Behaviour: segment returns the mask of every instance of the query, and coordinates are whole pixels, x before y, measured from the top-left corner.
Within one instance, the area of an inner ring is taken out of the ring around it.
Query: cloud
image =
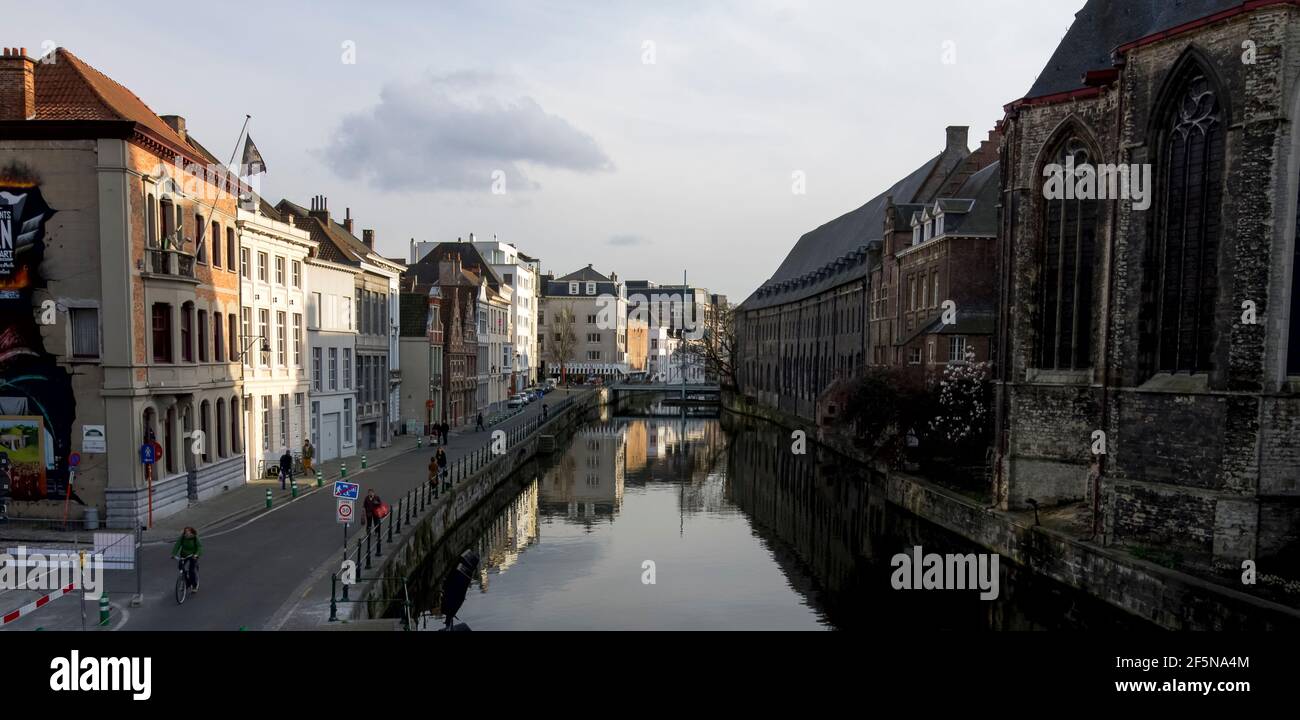
[[[518,93],[510,79],[490,73],[467,71],[444,75],[429,74],[415,82],[387,84],[381,91],[379,102],[370,109],[345,117],[320,155],[333,171],[345,179],[362,180],[381,190],[513,192],[540,188],[522,169],[531,166],[587,173],[613,170],[613,164],[594,138],[557,115],[547,112],[534,98]]]
[[[628,247],[648,244],[648,242],[643,236],[628,234],[621,234],[610,237],[607,242],[610,246],[624,247]]]

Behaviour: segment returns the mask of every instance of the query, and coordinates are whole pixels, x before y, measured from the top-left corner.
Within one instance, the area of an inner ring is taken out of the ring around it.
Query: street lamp
[[[264,336],[255,336],[248,339],[244,346],[240,356],[241,361],[246,364],[246,357],[253,342],[260,339],[262,343],[260,350],[263,365],[269,365],[271,351],[268,339]]]

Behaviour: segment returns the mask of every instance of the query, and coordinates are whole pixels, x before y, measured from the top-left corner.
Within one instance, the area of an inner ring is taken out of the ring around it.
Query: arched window
[[[201,455],[204,463],[211,462],[211,449],[212,445],[210,419],[210,404],[208,400],[202,400],[200,408],[200,429],[202,433],[202,451]]]
[[[231,446],[231,452],[236,455],[240,453],[241,442],[239,428],[240,428],[241,416],[239,401],[238,396],[233,396],[230,401],[230,424]]]
[[[1097,198],[1081,199],[1068,192],[1066,197],[1046,199],[1043,218],[1038,328],[1037,367],[1047,369],[1085,369],[1092,367],[1092,321],[1094,309],[1094,267],[1100,202]],[[1066,183],[1076,183],[1080,172],[1090,172],[1097,162],[1087,143],[1072,133],[1061,140],[1049,157],[1062,173],[1071,171],[1075,176],[1061,178]]]
[[[1210,370],[1214,338],[1214,311],[1218,288],[1217,273],[1224,164],[1225,114],[1223,103],[1205,70],[1192,60],[1178,74],[1158,121],[1158,172],[1159,191],[1155,234],[1147,258],[1146,309],[1153,314],[1154,324],[1144,339],[1156,370],[1168,372],[1204,372]]]

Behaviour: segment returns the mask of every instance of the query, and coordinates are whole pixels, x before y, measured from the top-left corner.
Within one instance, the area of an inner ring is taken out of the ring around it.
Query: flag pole
[[[211,218],[215,210],[216,202],[215,198],[208,208],[208,214],[205,220],[203,228],[201,228],[201,235],[196,240],[195,256],[198,256],[202,243],[206,240],[210,227]],[[240,142],[244,137],[252,115],[246,114],[245,120],[242,127],[232,152],[231,158],[225,169],[227,173],[231,172],[230,167],[234,164],[235,156],[239,153]],[[242,184],[242,178],[236,173],[236,184]],[[237,207],[239,202],[239,196],[237,192],[235,196]],[[219,240],[213,239],[214,244]]]

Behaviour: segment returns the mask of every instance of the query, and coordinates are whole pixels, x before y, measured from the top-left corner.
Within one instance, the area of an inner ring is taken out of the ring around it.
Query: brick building
[[[868,322],[870,269],[880,261],[889,203],[925,206],[942,197],[954,197],[977,168],[966,162],[970,155],[967,127],[948,127],[943,150],[864,205],[802,236],[771,278],[735,309],[737,379],[742,393],[786,413],[807,419],[816,418],[819,398],[838,380],[860,374],[869,362]]]
[[[239,331],[240,294],[235,233],[238,194],[250,191],[187,132],[183,116],[157,116],[138,96],[61,47],[38,61],[19,49],[5,49],[0,68],[0,248],[0,434],[29,433],[34,444],[10,457],[15,473],[11,514],[54,518],[62,514],[72,452],[82,455],[75,482],[73,518],[92,506],[111,527],[133,528],[245,482],[240,359],[249,348]],[[142,445],[156,442],[163,452],[151,466],[142,462]]]
[[[869,282],[871,293],[869,344],[871,365],[907,367],[927,377],[940,373],[950,363],[967,362],[968,350],[977,362],[988,361],[995,316],[997,274],[995,270],[999,166],[996,160],[1000,137],[993,135],[963,162],[953,178],[964,178],[959,187],[926,203],[899,204],[887,197],[880,261],[871,271]]]
[[[1002,158],[1002,292],[996,360],[1000,376],[997,500],[1002,507],[1088,500],[1108,540],[1156,543],[1226,560],[1295,556],[1300,528],[1300,331],[1297,327],[1297,195],[1300,190],[1300,65],[1286,59],[1300,48],[1300,8],[1293,2],[1089,0],[1026,96],[1006,106]],[[1127,193],[1052,194],[1046,180],[1068,167],[1130,166],[1136,178],[1147,171],[1154,187],[1131,183]]]

